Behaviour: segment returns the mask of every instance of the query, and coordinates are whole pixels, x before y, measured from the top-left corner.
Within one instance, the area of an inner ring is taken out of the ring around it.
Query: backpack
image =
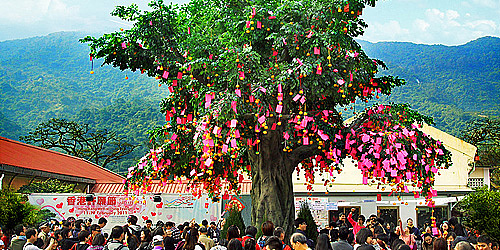
[[[266,244],[267,237],[263,236],[261,236],[258,241],[257,243],[261,248],[262,250],[265,246],[265,242]]]

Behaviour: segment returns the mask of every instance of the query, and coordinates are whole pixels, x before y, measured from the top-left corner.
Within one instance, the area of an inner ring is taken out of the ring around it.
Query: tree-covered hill
[[[17,140],[41,122],[53,117],[70,119],[93,126],[99,129],[110,129],[127,138],[129,142],[141,145],[125,160],[110,167],[115,170],[124,171],[146,152],[148,139],[145,133],[154,126],[162,124],[164,119],[159,112],[158,101],[169,93],[165,87],[158,87],[156,81],[138,73],[124,72],[108,66],[100,67],[100,62],[94,62],[94,74],[90,74],[91,66],[88,46],[77,41],[88,34],[65,32],[33,38],[0,42],[0,135]],[[385,73],[400,76],[408,81],[407,85],[395,89],[390,97],[380,102],[406,102],[423,113],[434,117],[438,128],[456,136],[468,120],[479,115],[499,116],[500,105],[500,38],[485,37],[460,46],[426,45],[396,42],[382,42],[378,43],[360,42],[368,55],[385,61],[389,68]]]
[[[127,74],[108,66],[99,68],[101,62],[94,62],[94,74],[90,74],[91,64],[87,45],[79,43],[78,39],[86,34],[62,32],[46,36],[0,42],[0,110],[6,117],[25,129],[33,127],[42,121],[54,117],[66,117],[75,115],[84,108],[103,108],[111,104],[118,99],[130,100],[140,98],[157,101],[167,94],[167,89],[158,88],[153,80],[136,73],[127,72]]]
[[[459,130],[463,128],[466,121],[478,115],[498,116],[500,111],[500,38],[492,37],[484,37],[459,46],[427,45],[397,42],[383,42],[377,43],[361,42],[362,46],[370,56],[381,59],[388,65],[389,69],[386,73],[400,76],[407,80],[407,84],[394,90],[392,95],[384,101],[403,102],[410,103],[413,108],[417,109],[423,113],[434,117],[437,127],[454,135],[458,135]]]

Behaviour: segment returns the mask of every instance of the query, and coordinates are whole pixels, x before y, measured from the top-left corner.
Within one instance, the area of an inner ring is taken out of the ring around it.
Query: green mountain
[[[137,72],[124,72],[108,66],[100,67],[101,61],[94,61],[94,74],[90,74],[91,68],[88,46],[77,41],[87,34],[63,32],[46,36],[0,42],[0,135],[17,140],[41,122],[54,117],[65,118],[90,125],[100,129],[110,129],[127,138],[129,142],[140,145],[128,158],[119,163],[111,165],[111,169],[122,173],[148,150],[147,131],[157,125],[161,125],[165,118],[159,113],[158,102],[169,93],[165,87],[158,87],[156,81]],[[394,90],[390,97],[382,97],[378,102],[410,103],[412,107],[434,118],[438,128],[457,136],[467,121],[479,115],[499,116],[500,110],[500,38],[484,37],[460,46],[424,45],[410,43],[392,42],[371,43],[359,41],[369,56],[384,60],[390,69],[381,73],[397,75],[407,80],[408,84]],[[366,105],[360,104],[353,108],[360,110]]]
[[[407,84],[394,90],[391,96],[387,98],[380,98],[381,102],[403,102],[411,104],[412,108],[419,110],[422,113],[434,117],[437,127],[453,135],[458,135],[467,121],[479,115],[498,116],[500,112],[500,38],[492,37],[484,37],[459,46],[427,45],[398,42],[389,42],[371,43],[363,41],[360,42],[364,50],[372,57],[383,60],[387,65],[389,69],[382,73],[400,76],[407,80]]]

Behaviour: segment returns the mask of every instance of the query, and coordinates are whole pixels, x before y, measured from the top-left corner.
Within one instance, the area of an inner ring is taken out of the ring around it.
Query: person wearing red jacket
[[[360,214],[358,217],[358,218],[357,222],[353,220],[352,216],[356,209],[352,207],[351,211],[347,217],[348,220],[353,227],[353,233],[355,236],[360,229],[365,228],[364,224],[365,220],[365,218],[364,216]]]

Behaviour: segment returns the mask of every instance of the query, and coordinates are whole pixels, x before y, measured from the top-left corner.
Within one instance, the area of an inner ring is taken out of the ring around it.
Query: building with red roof
[[[96,184],[103,183],[122,183],[123,177],[111,171],[101,167],[87,160],[47,149],[0,137],[0,178],[2,188],[11,188],[16,190],[23,185],[30,183],[36,180],[56,179],[64,182],[77,184],[75,188],[88,193]]]

